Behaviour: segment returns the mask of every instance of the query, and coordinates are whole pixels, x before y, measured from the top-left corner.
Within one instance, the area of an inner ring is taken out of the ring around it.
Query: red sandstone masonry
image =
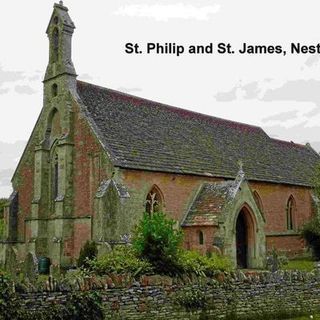
[[[75,128],[74,141],[75,145],[74,162],[74,217],[82,217],[89,216],[94,217],[94,197],[101,181],[111,175],[111,172],[107,172],[107,168],[101,167],[101,159],[104,152],[102,147],[93,133],[87,122],[78,111],[79,106],[74,106],[75,112]],[[91,239],[91,224],[90,220],[85,223],[79,222],[75,219],[74,228],[74,247],[71,255],[76,258],[79,256],[80,250],[86,241]]]
[[[197,190],[203,182],[211,182],[222,181],[223,179],[165,173],[141,171],[139,170],[124,170],[124,184],[128,186],[129,190],[139,190],[146,184],[151,186],[155,184],[159,187],[164,197],[165,207],[165,211],[173,218],[180,221],[187,210]],[[263,182],[254,182],[248,181],[252,191],[256,190],[261,198],[266,223],[265,230],[266,234],[271,233],[286,233],[286,208],[288,199],[291,195],[295,198],[296,210],[294,214],[294,225],[296,231],[306,221],[312,216],[312,206],[310,188],[280,184],[275,184]],[[185,239],[185,246],[189,248],[196,249],[202,252],[212,249],[212,242],[214,235],[214,228],[202,227],[184,228],[189,233]],[[267,237],[267,249],[270,250],[273,246],[282,251],[301,253],[304,247],[303,241],[297,236],[289,235],[291,236]],[[208,240],[206,247],[199,245],[198,234],[199,229],[203,231],[206,239]],[[142,209],[144,204],[141,204]]]
[[[103,151],[101,146],[93,134],[87,122],[78,111],[76,112],[75,119],[75,127],[74,144],[75,142],[74,151],[75,149],[74,158],[74,215],[78,217],[90,215],[94,212],[92,206],[95,192],[98,188],[100,182],[106,175],[106,168],[100,168],[94,165],[93,161],[94,157],[101,157]],[[77,110],[78,106],[73,107]]]
[[[279,184],[274,184],[259,182],[250,182],[251,189],[257,191],[262,201],[264,214],[266,219],[266,227],[265,229],[266,233],[271,232],[281,232],[286,231],[286,208],[288,199],[292,195],[294,198],[296,205],[296,209],[294,217],[294,221],[295,229],[297,229],[312,216],[312,203],[310,189],[302,187]]]
[[[25,219],[31,217],[31,206],[33,198],[34,169],[34,159],[32,156],[29,161],[25,161],[20,167],[19,172],[19,183],[15,189],[19,194],[19,204],[18,225],[18,241],[25,241]],[[31,150],[34,146],[30,146]]]
[[[290,256],[294,256],[294,255],[303,253],[305,246],[304,240],[298,235],[294,235],[296,236],[271,236],[267,237],[267,246],[268,250],[270,250],[274,247],[275,248],[281,252],[283,252]]]
[[[123,183],[128,187],[130,194],[130,190],[141,190],[146,185],[151,185],[149,186],[157,185],[160,189],[164,197],[165,211],[170,217],[181,222],[183,216],[197,192],[203,182],[214,182],[223,181],[225,179],[200,177],[201,176],[184,175],[156,172],[151,172],[139,170],[124,170],[124,179]],[[144,199],[146,200],[147,194],[150,190],[145,193]],[[143,210],[143,201],[141,204]]]
[[[88,223],[83,223],[75,221],[74,230],[74,237],[73,241],[74,245],[72,255],[73,256],[77,258],[79,255],[81,249],[87,240],[91,240],[91,222],[92,221],[88,220]]]
[[[25,232],[24,219],[26,219],[31,213],[31,205],[33,198],[33,192],[30,190],[33,190],[33,184],[34,178],[33,180],[34,171],[32,167],[31,166],[27,166],[22,169],[21,176],[23,177],[23,181],[19,188],[18,193],[19,191],[19,207],[23,210],[19,210],[19,214],[21,214],[21,217],[19,217],[18,224],[18,230],[19,234],[21,232],[20,237],[18,234],[18,239],[24,240],[25,238]],[[29,190],[29,192],[21,192],[22,190],[24,191]]]
[[[216,229],[215,227],[204,227],[198,226],[200,227],[185,227],[184,230],[185,234],[184,245],[186,249],[189,249],[196,250],[202,253],[202,254],[206,254],[208,252],[215,252],[213,245],[214,236]],[[202,231],[204,236],[204,244],[201,245],[199,242],[199,232]]]

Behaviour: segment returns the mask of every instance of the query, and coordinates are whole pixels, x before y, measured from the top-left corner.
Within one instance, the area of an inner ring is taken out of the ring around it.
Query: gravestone
[[[101,242],[103,243],[98,243],[98,258],[111,252],[112,250],[112,248],[108,242]]]
[[[5,265],[5,269],[14,275],[18,272],[18,265],[17,254],[17,250],[11,246],[9,246],[6,250],[6,256]]]
[[[38,274],[38,260],[34,253],[30,252],[29,252],[26,257],[25,261],[24,262],[24,271],[25,275],[29,278],[31,282],[37,278]]]

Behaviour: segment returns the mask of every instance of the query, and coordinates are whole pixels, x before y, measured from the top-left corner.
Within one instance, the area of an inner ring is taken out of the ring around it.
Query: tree
[[[183,237],[182,231],[175,228],[176,221],[168,218],[164,213],[157,212],[152,214],[146,213],[144,214],[143,218],[138,225],[135,230],[133,238],[133,246],[140,258],[145,259],[151,263],[157,273],[176,273],[178,268],[178,254],[182,243]]]
[[[90,241],[88,240],[81,249],[80,251],[79,258],[77,262],[78,267],[88,268],[91,266],[90,265],[89,261],[94,260],[97,256],[98,252],[97,245],[94,241]]]
[[[309,248],[311,248],[314,257],[318,260],[320,259],[320,219],[316,214],[311,220],[304,224],[301,231],[302,236],[305,240]]]
[[[8,199],[4,198],[0,198],[0,239],[2,239],[4,235],[5,226],[4,225],[4,209],[8,202]]]
[[[315,167],[314,174],[312,179],[313,189],[314,187],[314,192],[318,199],[320,199],[320,163]]]
[[[0,198],[0,219],[3,218],[4,213],[4,209],[8,202],[8,199],[6,198]]]
[[[301,232],[302,236],[305,240],[308,246],[312,250],[313,256],[319,260],[320,258],[320,224],[319,207],[318,211],[314,217],[303,225]],[[312,180],[313,188],[315,196],[320,200],[320,163],[315,167],[314,174]],[[319,201],[316,206],[320,205]]]

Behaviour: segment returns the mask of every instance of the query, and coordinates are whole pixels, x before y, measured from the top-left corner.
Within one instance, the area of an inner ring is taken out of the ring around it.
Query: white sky
[[[320,152],[320,55],[282,56],[200,55],[196,56],[130,55],[124,53],[125,42],[173,42],[185,45],[230,42],[237,47],[243,42],[255,44],[281,44],[285,46],[292,42],[301,42],[307,44],[316,44],[320,42],[320,2],[316,0],[305,2],[294,0],[264,0],[260,1],[248,0],[219,0],[215,1],[203,0],[174,1],[136,0],[81,1],[69,0],[65,3],[77,28],[73,38],[73,61],[80,79],[154,100],[212,115],[261,126],[272,136],[301,143],[309,142]],[[11,0],[1,2],[0,97],[0,196],[7,196],[10,191],[8,184],[8,172],[14,168],[22,150],[23,143],[13,143],[19,140],[27,141],[42,106],[42,81],[48,58],[48,41],[45,32],[52,11],[53,1],[45,0],[24,1]],[[6,154],[8,145],[11,151],[16,144],[17,148],[11,158]]]

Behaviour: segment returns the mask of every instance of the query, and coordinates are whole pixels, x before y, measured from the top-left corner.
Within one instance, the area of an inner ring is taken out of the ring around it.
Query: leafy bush
[[[81,248],[79,257],[78,262],[78,267],[88,268],[89,266],[89,262],[90,260],[94,260],[96,257],[98,252],[96,243],[93,241],[87,241],[83,247]]]
[[[309,248],[311,248],[313,254],[315,258],[320,259],[320,218],[316,216],[313,218],[302,227],[302,231],[301,232],[302,236],[305,240]]]
[[[93,261],[89,262],[90,268],[99,275],[115,273],[118,274],[130,273],[135,276],[142,274],[147,274],[152,272],[152,268],[151,264],[147,261],[143,259],[139,259],[136,254],[136,253],[132,247],[127,245],[125,246],[118,246],[114,248],[111,252]]]
[[[230,259],[228,257],[222,256],[215,254],[208,256],[204,256],[199,253],[200,252],[194,251],[180,250],[178,262],[182,271],[186,273],[193,273],[200,276],[212,276],[216,270],[225,271],[231,270],[232,266]]]
[[[136,228],[133,237],[133,246],[140,258],[148,260],[152,265],[157,273],[174,274],[178,272],[177,258],[179,250],[183,237],[182,231],[175,228],[176,223],[173,219],[168,219],[164,213],[153,213],[152,215],[145,213],[142,220]]]
[[[16,308],[17,304],[13,288],[13,284],[11,280],[7,274],[1,273],[0,276],[0,320],[14,319],[18,319],[19,318],[20,312],[19,308]]]
[[[289,261],[287,257],[284,255],[279,254],[279,253],[274,246],[271,251],[267,257],[266,265],[268,270],[272,272],[274,272],[278,270],[284,266],[288,264]]]
[[[288,265],[289,264],[289,260],[287,256],[285,255],[281,255],[277,258],[279,259],[280,267],[283,267]]]

